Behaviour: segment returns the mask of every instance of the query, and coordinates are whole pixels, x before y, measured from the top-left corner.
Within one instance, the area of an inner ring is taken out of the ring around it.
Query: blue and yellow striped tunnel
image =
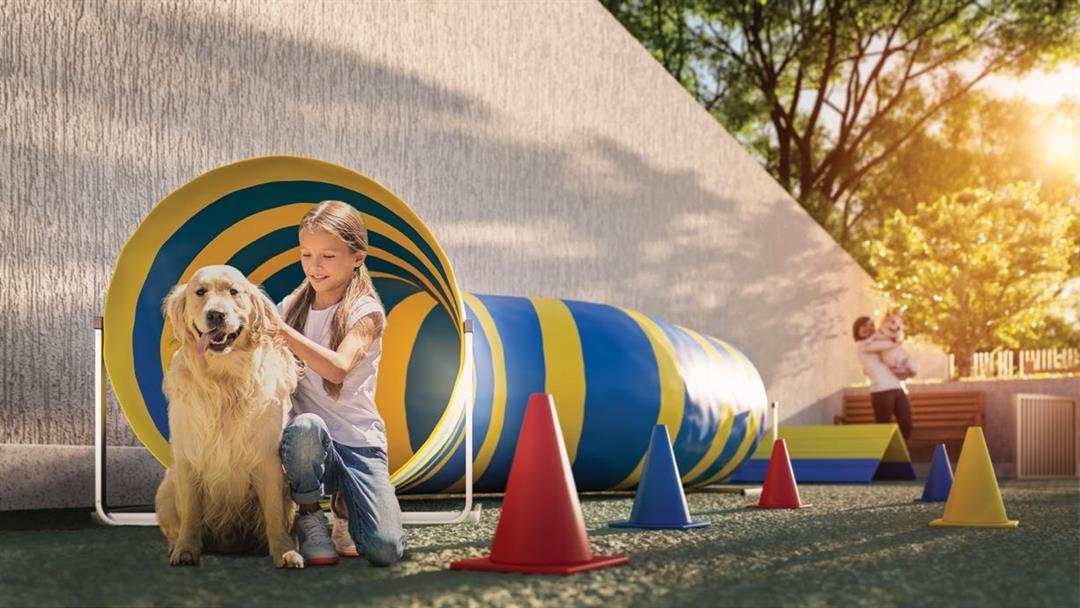
[[[158,203],[123,248],[107,293],[105,312],[105,362],[115,394],[137,436],[164,466],[169,466],[167,404],[160,385],[174,346],[160,306],[169,289],[207,264],[229,264],[242,271],[277,303],[303,280],[296,234],[300,219],[313,204],[328,199],[345,201],[363,213],[369,232],[368,267],[388,313],[376,400],[387,426],[391,479],[400,492],[429,493],[463,489],[465,400],[474,399],[474,480],[477,490],[499,491],[504,488],[529,393],[553,393],[578,490],[628,489],[637,483],[653,427],[660,422],[668,426],[682,479],[689,486],[707,485],[726,478],[753,452],[762,433],[767,398],[759,375],[743,354],[724,342],[628,309],[568,300],[461,294],[449,262],[431,232],[404,202],[369,178],[334,164],[298,157],[264,157],[231,164],[198,177]],[[462,323],[473,320],[472,368],[468,368]]]

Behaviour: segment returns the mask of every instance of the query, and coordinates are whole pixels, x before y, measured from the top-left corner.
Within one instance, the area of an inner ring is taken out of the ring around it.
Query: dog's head
[[[883,318],[879,328],[879,332],[886,336],[897,340],[902,339],[904,328],[903,317],[898,313],[889,313]]]
[[[221,355],[256,344],[275,330],[280,318],[270,299],[257,287],[248,281],[241,272],[230,266],[219,265],[200,268],[186,284],[176,285],[165,299],[165,314],[181,347],[196,347],[199,354]]]

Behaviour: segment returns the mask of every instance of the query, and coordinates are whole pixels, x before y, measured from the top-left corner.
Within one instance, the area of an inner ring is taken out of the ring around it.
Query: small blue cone
[[[936,444],[930,471],[922,497],[917,501],[926,502],[946,502],[953,483],[953,474],[944,444]]]
[[[707,526],[711,522],[703,521],[691,521],[690,516],[672,448],[665,425],[660,424],[654,427],[642,475],[638,486],[630,521],[610,522],[611,527],[620,527],[654,529],[686,529]]]

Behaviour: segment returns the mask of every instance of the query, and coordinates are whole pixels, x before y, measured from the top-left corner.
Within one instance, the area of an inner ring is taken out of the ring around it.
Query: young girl
[[[282,331],[289,347],[307,366],[293,397],[292,418],[284,430],[280,453],[293,498],[300,510],[294,526],[306,564],[335,564],[340,556],[356,556],[360,552],[375,565],[389,565],[403,557],[404,541],[399,504],[389,479],[385,425],[373,402],[385,314],[364,263],[367,252],[367,231],[361,215],[352,207],[339,201],[325,201],[310,210],[301,221],[299,237],[302,265],[306,278],[296,290],[277,305],[286,323]],[[319,507],[323,486],[333,497],[334,527],[331,539],[326,518]]]

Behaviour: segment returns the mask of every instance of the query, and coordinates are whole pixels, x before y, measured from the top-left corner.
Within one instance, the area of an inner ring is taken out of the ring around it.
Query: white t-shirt
[[[385,327],[385,311],[376,298],[366,295],[355,304],[349,316],[347,326],[351,328],[366,315],[377,313],[383,326],[362,358],[345,376],[339,399],[335,400],[327,394],[323,386],[323,378],[310,367],[306,367],[293,397],[291,416],[307,413],[314,413],[324,419],[333,441],[352,447],[380,447],[387,450],[385,425],[375,405],[376,378],[381,352],[382,331]],[[303,335],[325,347],[330,348],[331,321],[341,302],[320,311],[309,307]],[[292,299],[291,294],[276,306],[284,319]]]
[[[895,344],[878,340],[867,339],[856,342],[857,354],[865,374],[870,381],[870,393],[896,389],[906,390],[904,385],[889,368],[882,359],[881,352],[895,348]]]

